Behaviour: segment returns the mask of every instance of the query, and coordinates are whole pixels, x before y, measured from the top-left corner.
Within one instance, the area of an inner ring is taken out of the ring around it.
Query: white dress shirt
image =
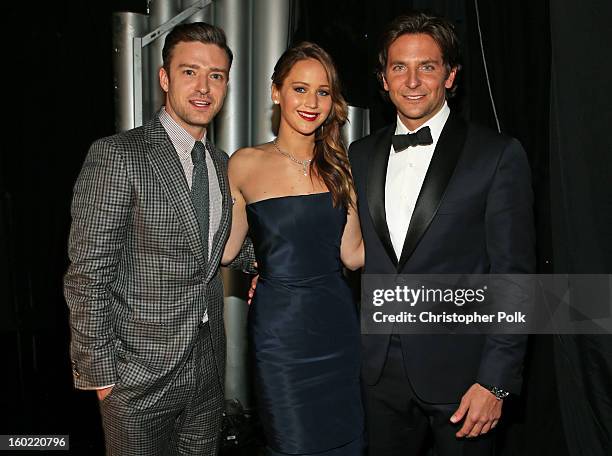
[[[439,138],[443,128],[450,114],[450,109],[445,101],[442,108],[430,119],[419,128],[430,126],[433,143],[429,145],[421,145],[410,147],[400,152],[396,152],[391,145],[385,183],[385,207],[386,219],[392,244],[398,260],[399,261],[410,222],[421,188]],[[395,134],[402,134],[413,133],[401,121],[398,114]]]

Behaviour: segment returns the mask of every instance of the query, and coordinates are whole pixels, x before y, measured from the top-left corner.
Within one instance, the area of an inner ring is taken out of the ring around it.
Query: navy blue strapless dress
[[[334,449],[333,455],[357,456],[361,454],[363,419],[359,380],[360,364],[360,332],[356,307],[341,271],[340,243],[346,220],[346,211],[343,207],[333,208],[330,192],[307,195],[272,198],[247,205],[247,216],[260,274],[258,285],[249,314],[249,329],[255,364],[257,405],[268,445],[274,451],[285,454],[300,454],[319,453]]]

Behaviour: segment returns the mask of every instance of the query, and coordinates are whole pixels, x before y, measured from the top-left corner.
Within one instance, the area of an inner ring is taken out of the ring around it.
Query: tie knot
[[[196,141],[193,148],[191,152],[192,161],[194,165],[196,164],[203,163],[205,160],[205,154],[206,150],[204,144],[200,141]]]
[[[409,147],[420,145],[429,145],[433,143],[430,128],[426,126],[411,134],[412,133],[397,135],[393,135],[392,142],[395,152],[400,152],[404,150]]]

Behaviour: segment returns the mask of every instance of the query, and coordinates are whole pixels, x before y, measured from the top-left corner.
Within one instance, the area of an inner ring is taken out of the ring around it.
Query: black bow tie
[[[426,126],[411,134],[412,133],[397,135],[392,136],[392,142],[395,152],[400,152],[404,150],[409,147],[420,145],[429,145],[433,143],[430,128]]]

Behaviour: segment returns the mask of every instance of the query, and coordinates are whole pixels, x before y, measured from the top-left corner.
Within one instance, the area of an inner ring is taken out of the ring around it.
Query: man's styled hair
[[[202,22],[194,22],[196,23],[181,24],[177,25],[170,31],[166,37],[162,52],[163,66],[167,72],[169,72],[173,49],[179,42],[199,42],[203,44],[212,44],[216,45],[225,51],[228,57],[230,68],[233,60],[233,53],[227,44],[225,32],[220,28],[210,24]]]
[[[416,12],[399,16],[389,23],[382,35],[380,50],[378,56],[378,65],[377,76],[382,85],[382,79],[387,65],[388,51],[393,42],[403,35],[408,34],[424,34],[430,36],[437,44],[441,51],[443,61],[448,73],[455,67],[457,71],[461,68],[460,61],[460,48],[459,39],[453,23],[444,17],[422,12]],[[447,96],[453,96],[456,90],[455,83],[452,88],[447,90]]]

